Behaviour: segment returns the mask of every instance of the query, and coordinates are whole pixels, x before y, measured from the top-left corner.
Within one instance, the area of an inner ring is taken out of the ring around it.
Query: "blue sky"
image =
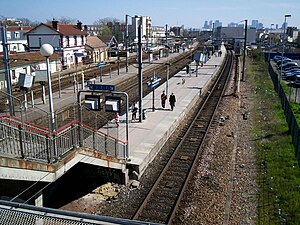
[[[206,1],[200,0],[147,0],[85,0],[0,0],[0,16],[11,17],[24,17],[34,21],[44,22],[48,19],[64,17],[74,19],[78,19],[85,24],[90,24],[99,19],[107,17],[112,17],[124,21],[126,14],[131,15],[151,16],[153,25],[160,25],[179,26],[183,25],[187,28],[192,27],[199,28],[203,26],[205,20],[220,20],[224,26],[231,22],[239,22],[248,18],[249,24],[254,18],[263,23],[265,27],[270,27],[270,24],[277,24],[281,27],[285,14],[290,14],[293,16],[287,19],[289,26],[296,26],[300,29],[300,0],[210,0]]]

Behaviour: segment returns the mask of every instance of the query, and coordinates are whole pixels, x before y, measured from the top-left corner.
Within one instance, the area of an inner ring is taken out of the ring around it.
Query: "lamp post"
[[[278,82],[278,87],[280,86],[280,82],[282,77],[282,72],[283,60],[284,52],[286,37],[285,39],[286,34],[285,36],[286,30],[285,32],[286,28],[285,30],[286,26],[286,19],[287,17],[291,17],[291,15],[289,14],[285,14],[287,15],[284,15],[283,33],[282,47],[281,60],[281,65],[280,74]]]
[[[244,81],[245,73],[245,65],[246,49],[247,33],[247,24],[248,20],[246,18],[245,23],[245,32],[244,43],[244,47],[243,62],[242,73],[242,77],[241,81]]]
[[[7,35],[6,28],[4,25],[1,30],[2,36],[3,54],[3,60],[5,67],[5,76],[7,88],[7,92],[9,99],[9,107],[10,115],[13,116],[15,115],[14,108],[14,103],[12,89],[12,83],[10,71],[9,58],[8,48],[7,39]]]
[[[270,61],[270,57],[271,47],[272,41],[271,37],[271,33],[269,30],[269,48],[268,61]],[[270,30],[272,30],[272,26],[274,25],[272,22]]]
[[[48,88],[49,101],[50,117],[50,126],[51,132],[55,131],[55,117],[54,113],[53,104],[52,90],[51,81],[49,61],[49,57],[53,54],[54,50],[52,46],[49,44],[43,44],[40,49],[40,51],[41,55],[45,57],[46,59],[47,74]]]
[[[126,30],[125,37],[125,41],[126,57],[126,74],[128,71],[128,16],[130,16],[126,14],[125,18]]]

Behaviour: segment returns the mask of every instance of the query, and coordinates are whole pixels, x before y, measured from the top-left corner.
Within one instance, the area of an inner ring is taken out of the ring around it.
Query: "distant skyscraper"
[[[203,28],[205,29],[209,29],[208,21],[205,21],[204,24]]]
[[[251,27],[252,28],[258,29],[259,24],[258,20],[252,20]]]
[[[215,28],[220,27],[222,27],[222,22],[218,21],[220,20],[215,20],[214,25]]]
[[[213,21],[211,19],[209,22],[209,29],[212,29],[213,25]]]
[[[286,23],[283,23],[281,28],[284,29],[284,28],[287,29],[288,25],[287,21]]]

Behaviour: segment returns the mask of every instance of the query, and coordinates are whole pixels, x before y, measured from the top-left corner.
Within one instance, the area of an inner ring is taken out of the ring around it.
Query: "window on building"
[[[7,39],[10,40],[11,40],[11,32],[7,31]]]
[[[74,45],[77,46],[77,36],[74,36]]]
[[[66,46],[69,47],[70,45],[70,41],[69,36],[66,36]]]
[[[81,36],[81,45],[84,45],[84,36]]]
[[[20,39],[20,32],[14,32],[14,35],[15,39]]]
[[[41,47],[42,43],[41,38],[39,38],[39,47]]]

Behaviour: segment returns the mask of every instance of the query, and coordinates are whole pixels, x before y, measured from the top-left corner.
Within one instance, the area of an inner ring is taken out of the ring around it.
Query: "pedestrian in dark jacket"
[[[163,93],[161,95],[161,100],[162,108],[165,108],[165,103],[167,99],[167,97],[165,93],[165,91],[163,91]]]
[[[175,106],[176,99],[174,93],[172,93],[169,98],[169,102],[170,104],[172,112]]]

